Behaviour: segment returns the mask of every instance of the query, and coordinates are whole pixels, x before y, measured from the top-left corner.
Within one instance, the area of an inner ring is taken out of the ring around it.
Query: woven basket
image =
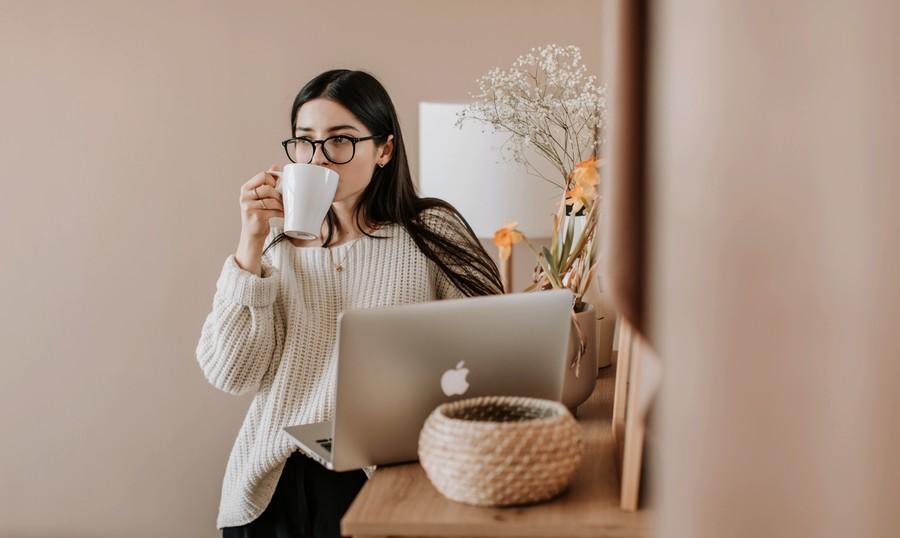
[[[451,500],[479,506],[503,506],[538,502],[555,497],[567,487],[579,466],[584,449],[581,427],[563,404],[550,400],[508,396],[484,396],[441,404],[429,415],[420,433],[418,451],[420,462],[431,482],[440,493]]]

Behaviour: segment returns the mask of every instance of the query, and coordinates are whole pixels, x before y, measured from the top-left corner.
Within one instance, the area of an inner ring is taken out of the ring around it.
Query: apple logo
[[[463,367],[464,361],[461,361],[457,364],[455,369],[448,370],[444,372],[441,378],[441,387],[445,395],[449,396],[457,394],[462,394],[467,391],[469,384],[466,380],[469,370]]]

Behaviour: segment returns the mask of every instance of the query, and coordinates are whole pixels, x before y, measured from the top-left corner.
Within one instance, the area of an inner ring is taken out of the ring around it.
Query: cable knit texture
[[[282,427],[331,420],[335,405],[337,315],[341,311],[464,297],[432,261],[424,256],[403,227],[393,223],[372,233],[387,239],[375,239],[363,236],[355,246],[353,241],[331,247],[336,262],[344,261],[344,271],[336,272],[327,248],[296,246],[284,239],[263,256],[261,277],[238,267],[233,253],[226,258],[216,285],[212,308],[202,327],[195,355],[205,378],[218,389],[234,395],[255,392],[229,457],[224,477],[216,528],[243,525],[256,519],[269,504],[287,458],[298,448]],[[447,238],[464,232],[447,213],[432,208],[423,214],[424,223]],[[283,230],[273,222],[266,245]],[[368,478],[376,466],[364,468]],[[466,242],[461,235],[457,244]]]

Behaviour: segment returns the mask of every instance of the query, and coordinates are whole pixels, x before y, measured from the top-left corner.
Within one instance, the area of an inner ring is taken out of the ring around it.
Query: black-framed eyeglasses
[[[359,142],[381,137],[382,135],[375,135],[363,137],[355,137],[347,135],[337,135],[319,140],[314,140],[307,137],[296,137],[281,141],[288,158],[295,163],[311,163],[314,156],[317,144],[321,145],[325,158],[333,164],[346,164],[354,158],[356,145]]]

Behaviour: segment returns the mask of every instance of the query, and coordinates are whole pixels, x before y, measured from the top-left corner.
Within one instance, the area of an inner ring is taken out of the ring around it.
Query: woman
[[[232,395],[256,391],[232,450],[225,473],[217,523],[224,536],[339,536],[339,521],[374,468],[345,472],[329,471],[303,454],[283,431],[284,426],[329,420],[333,414],[336,365],[335,346],[337,314],[343,310],[503,293],[498,270],[459,211],[440,199],[417,197],[411,178],[398,118],[388,93],[374,77],[362,71],[334,70],[319,75],[304,86],[295,99],[291,113],[292,137],[283,143],[291,161],[311,163],[333,169],[341,175],[335,198],[322,227],[320,238],[303,241],[284,236],[278,217],[283,218],[282,200],[271,174],[278,166],[257,174],[240,187],[242,229],[237,251],[227,257],[217,283],[211,311],[203,325],[196,355],[207,381]]]

